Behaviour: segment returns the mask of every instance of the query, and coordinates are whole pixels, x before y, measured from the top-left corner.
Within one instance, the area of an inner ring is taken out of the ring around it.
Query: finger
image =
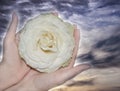
[[[6,34],[3,45],[3,52],[4,58],[7,58],[8,60],[12,60],[15,58],[13,57],[18,58],[19,58],[18,50],[16,44],[16,31],[18,22],[18,18],[16,14],[14,12],[12,15],[12,20],[10,24],[9,28]],[[11,52],[12,50],[12,54]]]
[[[71,79],[80,73],[90,68],[90,65],[84,64],[83,65],[79,65],[70,69],[64,70],[64,71],[61,76],[61,80],[65,81],[64,82]]]
[[[13,39],[11,40],[15,39],[15,36],[17,28],[18,22],[18,18],[15,12],[13,12],[12,16],[12,20],[9,27],[6,35],[7,39]]]
[[[79,31],[80,32],[75,25],[74,35],[75,39],[75,46],[72,57],[69,67],[73,67],[73,65],[74,65],[77,54],[79,46],[80,35]]]

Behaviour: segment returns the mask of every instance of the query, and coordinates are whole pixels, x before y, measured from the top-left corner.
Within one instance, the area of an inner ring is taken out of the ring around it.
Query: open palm
[[[51,88],[59,85],[63,83],[72,78],[84,70],[89,68],[89,66],[87,65],[81,65],[74,67],[73,67],[77,53],[79,42],[79,31],[78,31],[75,26],[74,38],[75,36],[75,41],[76,47],[75,45],[73,56],[71,60],[71,62],[68,67],[62,68],[54,72],[50,73],[45,73],[39,72],[31,68],[27,65],[25,63],[23,59],[19,56],[18,47],[19,37],[19,33],[16,34],[16,31],[18,22],[18,18],[16,14],[14,13],[12,17],[12,21],[9,28],[4,41],[3,50],[3,57],[1,65],[0,63],[1,70],[0,68],[0,72],[2,72],[2,75],[0,76],[0,80],[2,84],[1,89],[6,89],[6,91],[13,91],[13,89],[17,89],[18,88],[22,90],[20,91],[46,91]]]

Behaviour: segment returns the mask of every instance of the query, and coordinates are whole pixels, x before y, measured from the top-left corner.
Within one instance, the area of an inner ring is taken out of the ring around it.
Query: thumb
[[[15,39],[16,31],[18,23],[18,18],[15,12],[13,12],[12,16],[12,20],[9,27],[7,32],[6,35],[6,40],[14,40]]]

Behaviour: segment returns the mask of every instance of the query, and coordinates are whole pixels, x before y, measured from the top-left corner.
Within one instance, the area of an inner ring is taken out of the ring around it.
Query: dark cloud
[[[117,30],[112,30],[116,32],[112,33],[114,34],[108,38],[97,42],[93,47],[93,48],[89,53],[85,54],[79,56],[78,58],[82,59],[84,61],[90,61],[91,64],[95,67],[99,68],[114,67],[120,67],[120,30],[119,32],[120,28],[115,29]],[[106,52],[110,54],[109,56],[106,56],[103,58],[96,59],[96,56],[92,53],[97,50],[103,50],[101,51]]]
[[[42,3],[48,1],[46,0],[30,0],[31,3],[36,4]]]
[[[83,15],[89,11],[88,6],[88,0],[68,0],[70,1],[66,0],[67,1],[63,0],[58,1],[60,2],[51,2],[54,4],[58,11],[63,12],[68,12],[64,14],[66,15],[66,19],[67,18],[73,14],[79,14]]]
[[[77,14],[78,16],[82,16],[81,18],[76,21],[80,21],[84,22],[85,27],[89,27],[87,26],[94,28],[94,26],[99,28],[99,27],[103,26],[112,25],[120,25],[119,18],[120,10],[118,4],[119,6],[120,2],[119,0],[49,0],[51,1],[45,0],[27,0],[21,1],[13,0],[7,1],[9,0],[1,0],[0,3],[0,34],[2,34],[6,30],[9,20],[10,22],[10,17],[11,11],[16,10],[19,14],[20,25],[22,25],[27,18],[31,16],[38,11],[39,12],[45,11],[46,10],[50,10],[49,5],[53,5],[55,9],[56,9],[61,12],[66,11],[65,16],[68,18],[74,14]],[[93,64],[98,66],[97,67],[102,65],[102,67],[108,67],[112,65],[112,66],[119,65],[119,55],[118,57],[119,52],[118,52],[120,48],[119,47],[119,35],[117,31],[117,36],[115,32],[115,34],[107,39],[100,41],[98,41],[94,47],[94,50],[90,50],[90,52],[79,57],[82,58],[84,60],[94,60],[90,62]],[[111,56],[104,58],[105,59],[96,60],[94,54],[93,56],[93,51],[95,51],[95,49],[101,49],[104,51],[110,52],[111,54]],[[45,7],[47,6],[49,8],[41,8],[45,6]],[[47,5],[43,3],[48,3]],[[90,8],[93,7],[93,9]],[[109,16],[109,20],[108,18]],[[94,8],[95,7],[97,8]],[[110,10],[112,11],[109,11]],[[107,12],[109,13],[106,13]],[[99,19],[101,20],[98,20]],[[114,60],[116,61],[113,61]]]
[[[4,18],[1,16],[0,21],[0,34],[2,34],[5,30],[7,28],[8,20]]]
[[[5,0],[0,0],[0,6],[6,6],[4,5],[9,6],[13,4],[16,3],[17,0],[9,0],[11,1]]]
[[[100,8],[108,6],[119,5],[120,4],[120,0],[100,0],[101,4],[102,2],[101,6],[97,7]]]

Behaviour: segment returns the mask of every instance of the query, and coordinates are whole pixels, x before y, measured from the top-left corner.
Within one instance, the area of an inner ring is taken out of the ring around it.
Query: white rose
[[[68,65],[72,56],[73,51],[74,47],[74,37],[73,35],[74,29],[73,25],[69,24],[70,23],[65,22],[59,18],[60,17],[54,15],[50,13],[51,14],[42,14],[35,18],[28,21],[27,23],[21,31],[20,35],[19,50],[20,55],[25,61],[28,65],[37,70],[41,72],[52,72],[60,68]]]

